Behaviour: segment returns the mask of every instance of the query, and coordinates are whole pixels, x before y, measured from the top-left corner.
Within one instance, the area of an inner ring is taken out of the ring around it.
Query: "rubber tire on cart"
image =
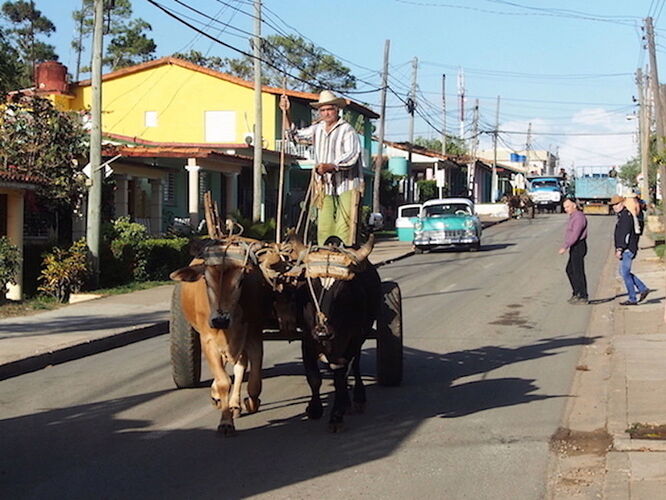
[[[475,243],[474,243],[469,246],[469,251],[472,252],[476,252],[480,250],[481,246],[481,242],[479,241]]]
[[[397,386],[401,384],[403,375],[403,349],[401,293],[398,284],[392,281],[382,282],[382,299],[379,316],[377,320],[377,379],[379,384],[385,386]]]
[[[170,354],[173,379],[177,388],[189,388],[198,386],[201,379],[201,351],[199,335],[186,319],[183,313],[180,297],[181,289],[181,284],[177,282],[172,295],[170,325]]]

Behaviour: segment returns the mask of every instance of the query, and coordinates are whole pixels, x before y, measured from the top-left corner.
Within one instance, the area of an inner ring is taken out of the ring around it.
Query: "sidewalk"
[[[115,295],[69,305],[50,311],[31,315],[0,320],[0,380],[124,345],[167,333],[173,284],[121,295]],[[384,240],[377,242],[370,258],[373,263],[381,265],[413,254],[411,243],[394,240]]]
[[[610,256],[595,297],[587,335],[593,342],[584,347],[579,361],[562,428],[553,438],[551,445],[556,455],[550,476],[548,498],[557,499],[584,498],[600,498],[616,500],[666,498],[666,440],[632,439],[627,431],[635,424],[666,425],[666,326],[663,321],[665,290],[664,282],[666,266],[654,255],[652,239],[642,236],[638,255],[631,270],[653,290],[644,303],[634,306],[620,306],[619,302],[626,299],[625,285],[618,277],[618,261]]]
[[[666,425],[666,326],[663,322],[665,282],[665,265],[657,259],[651,247],[639,251],[633,270],[653,291],[642,305],[634,307],[616,307],[614,311],[614,327],[610,345],[612,350],[609,383],[608,420],[608,431],[613,438],[613,447],[607,458],[607,476],[604,491],[607,499],[650,498],[666,498],[666,440],[632,439],[626,430],[635,424]],[[615,288],[618,295],[626,293],[625,287],[617,280]],[[641,237],[641,246],[652,247],[653,241]]]

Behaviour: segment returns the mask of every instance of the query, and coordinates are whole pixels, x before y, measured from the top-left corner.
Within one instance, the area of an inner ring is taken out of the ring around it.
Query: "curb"
[[[164,321],[140,328],[121,332],[111,335],[35,355],[0,365],[0,381],[42,369],[51,366],[82,358],[91,355],[100,353],[168,333],[169,329],[169,321]],[[414,255],[415,251],[411,250],[395,257],[391,257],[374,265],[378,268]],[[503,219],[484,223],[483,228],[489,227],[511,219]]]
[[[168,333],[169,329],[169,321],[163,321],[140,328],[121,332],[108,336],[69,346],[0,365],[0,381],[55,365],[92,355]]]

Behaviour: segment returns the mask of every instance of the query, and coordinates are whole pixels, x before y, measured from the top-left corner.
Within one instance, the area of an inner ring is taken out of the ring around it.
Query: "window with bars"
[[[167,205],[175,205],[176,199],[175,200],[176,178],[176,172],[172,171],[169,171],[163,184],[163,203]]]
[[[199,202],[200,206],[203,206],[204,200],[204,196],[205,192],[211,189],[210,173],[202,170],[199,170]]]

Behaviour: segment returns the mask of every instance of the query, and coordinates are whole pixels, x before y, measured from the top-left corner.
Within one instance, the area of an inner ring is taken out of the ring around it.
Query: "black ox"
[[[302,353],[306,376],[312,395],[305,411],[309,419],[320,419],[323,413],[320,391],[322,380],[318,360],[324,356],[333,374],[335,393],[334,403],[330,413],[329,430],[334,433],[342,430],[344,413],[353,405],[354,412],[360,413],[365,409],[366,396],[361,374],[360,364],[361,348],[379,314],[381,299],[381,281],[375,266],[366,259],[372,250],[374,239],[371,235],[370,240],[358,250],[342,249],[333,246],[321,247],[309,253],[305,258],[305,282],[298,289],[296,301],[301,312],[300,322],[303,329]],[[351,366],[354,382],[351,401],[349,395],[348,380]],[[346,264],[334,259],[341,254],[349,258]]]

